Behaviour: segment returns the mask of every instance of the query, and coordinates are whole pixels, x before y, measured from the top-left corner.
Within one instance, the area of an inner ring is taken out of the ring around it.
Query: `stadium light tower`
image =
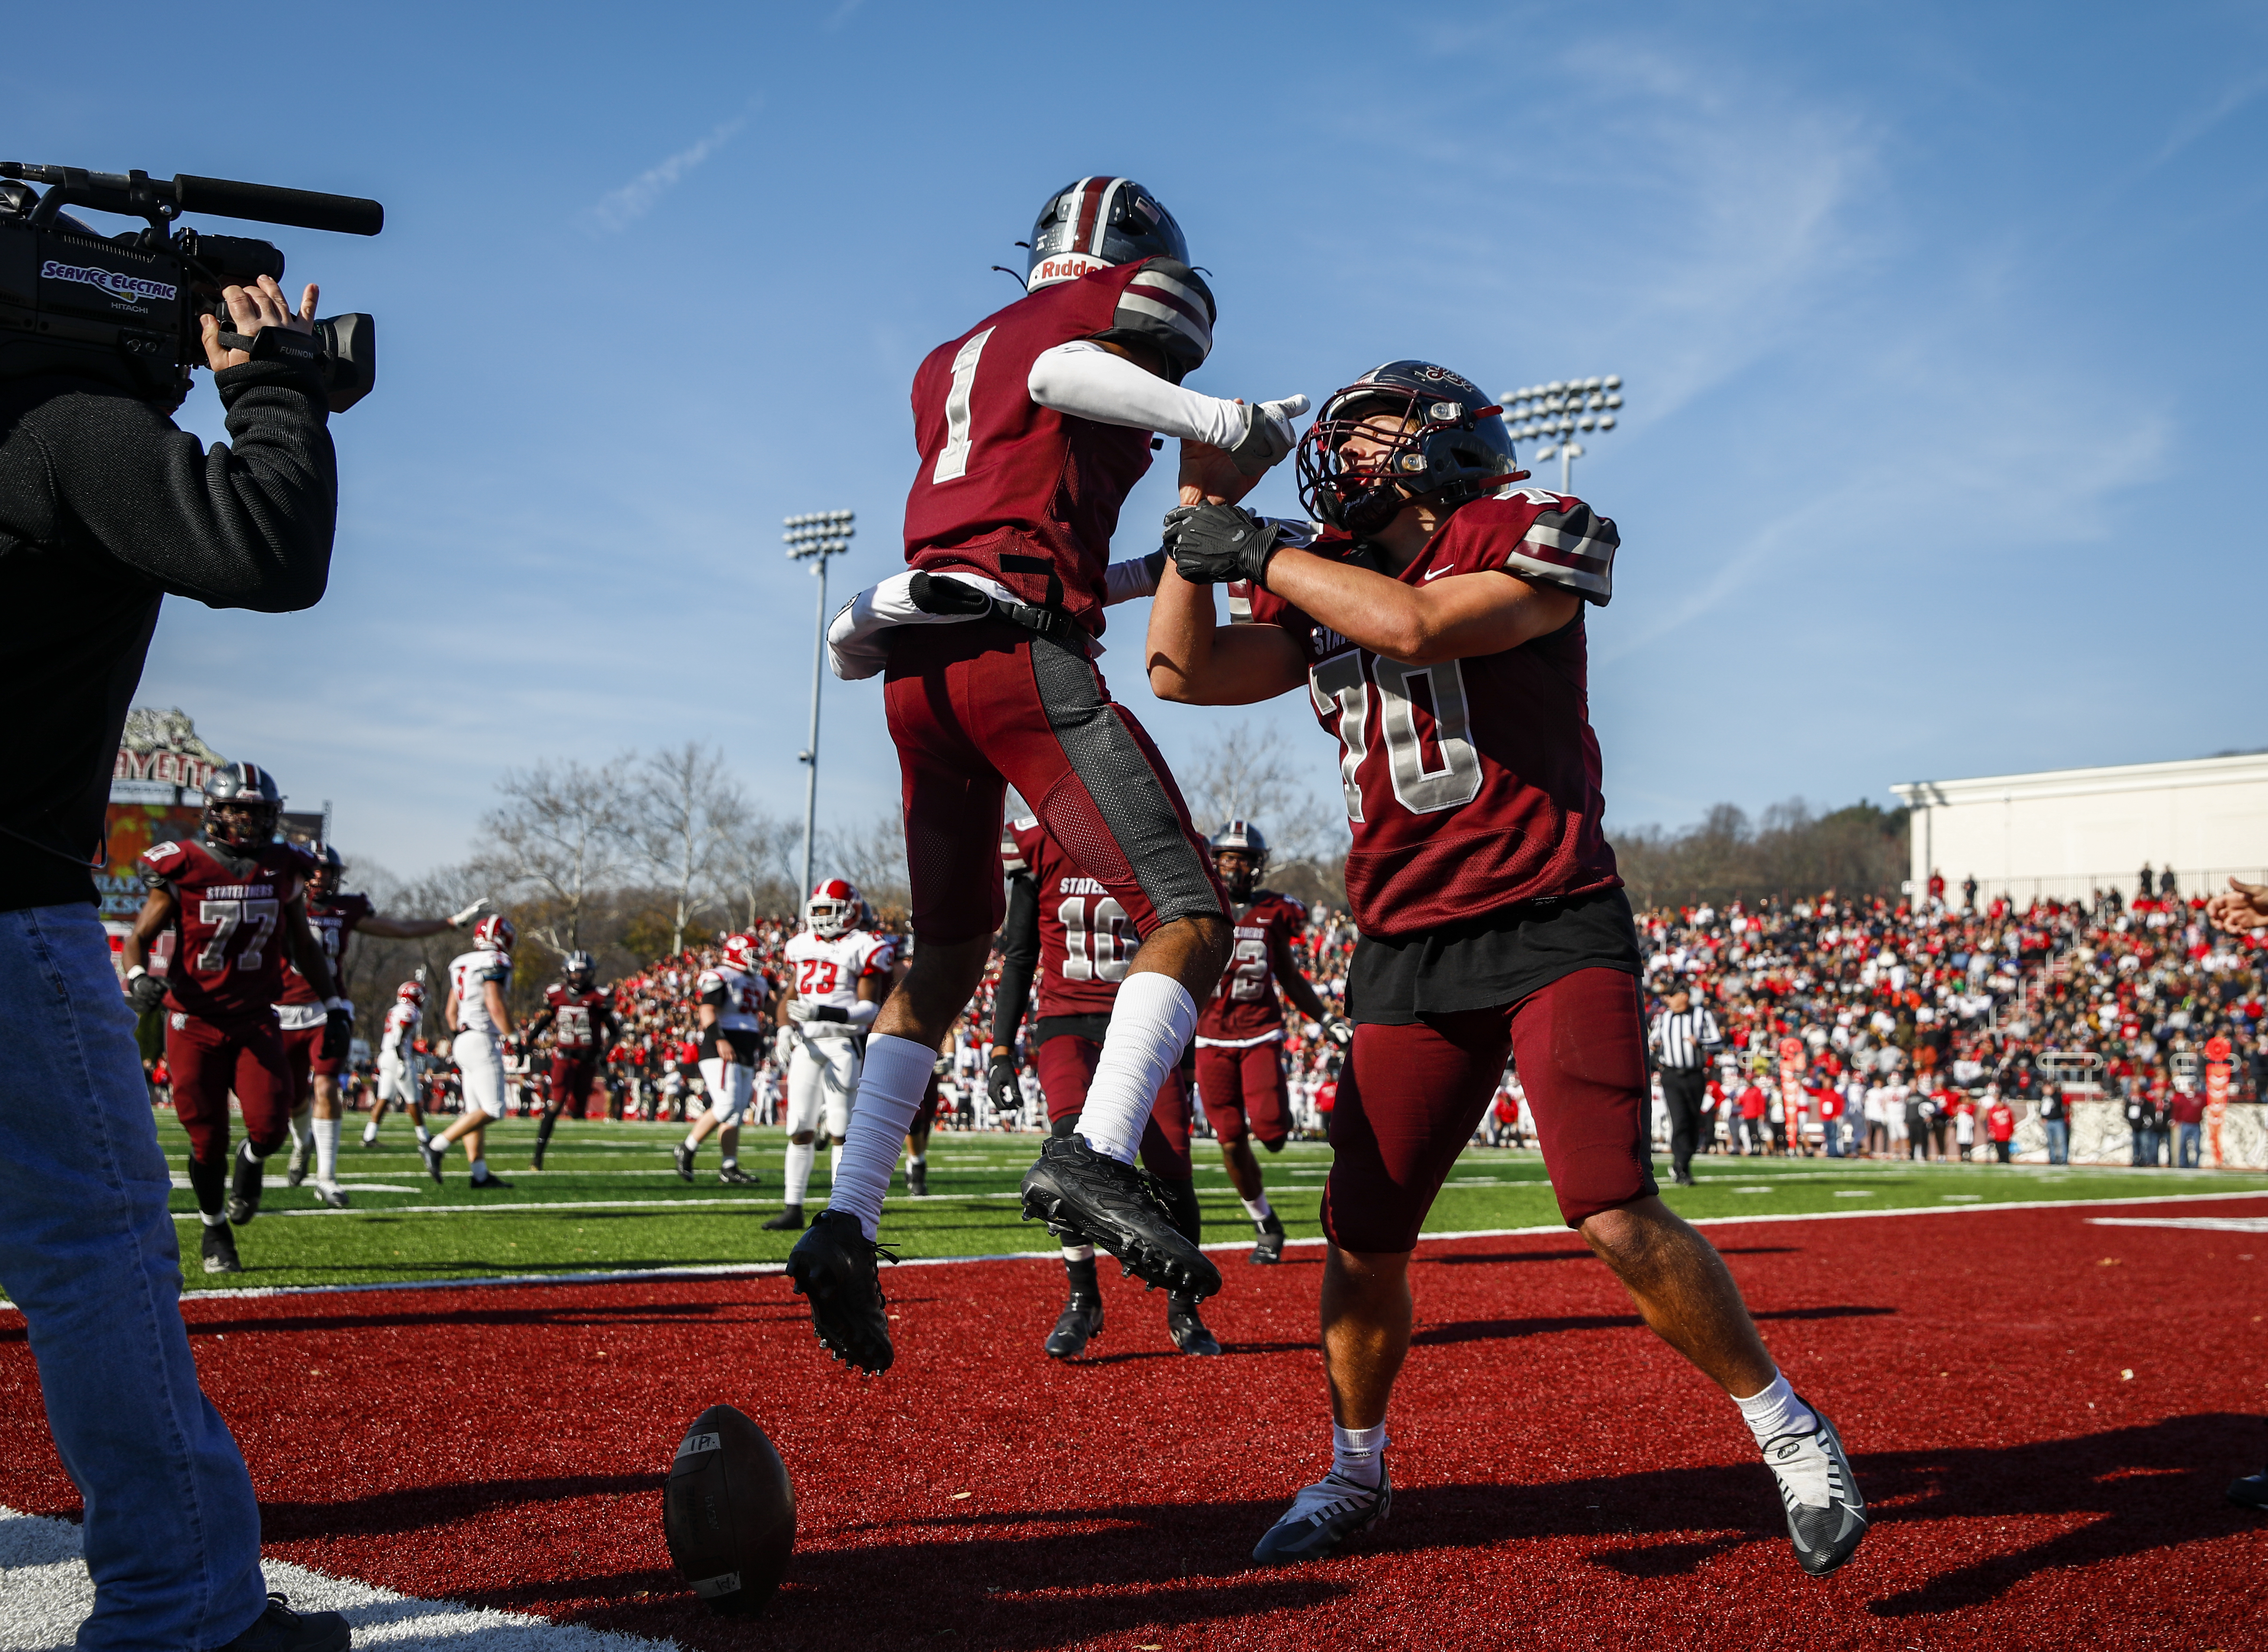
[[[784,519],[786,553],[792,561],[810,560],[817,582],[816,630],[811,697],[809,741],[798,758],[806,765],[806,791],[800,901],[813,887],[816,789],[820,728],[821,695],[828,623],[826,588],[828,559],[848,551],[855,531],[855,513],[848,509],[792,515]]]
[[[1577,432],[1613,431],[1623,402],[1621,375],[1609,374],[1532,386],[1498,396],[1514,439],[1542,439],[1544,444],[1531,455],[1537,461],[1548,461],[1557,454],[1562,463],[1562,494],[1572,494],[1572,461],[1587,452],[1573,438]]]

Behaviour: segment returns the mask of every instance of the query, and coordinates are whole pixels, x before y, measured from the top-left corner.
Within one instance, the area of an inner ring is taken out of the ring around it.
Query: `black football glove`
[[[321,1058],[328,1062],[344,1058],[349,1053],[353,1027],[353,1014],[350,1008],[342,1006],[328,1010],[320,1052]]]
[[[1011,1057],[995,1057],[990,1064],[986,1081],[988,1095],[996,1110],[1002,1112],[1020,1112],[1023,1104],[1023,1098],[1018,1080],[1016,1066]]]
[[[162,1005],[166,990],[164,978],[147,973],[133,977],[127,985],[125,994],[137,1014],[145,1014],[156,1010]]]
[[[1342,1016],[1331,1015],[1325,1017],[1322,1023],[1322,1036],[1340,1050],[1350,1050],[1355,1036],[1354,1023]]]
[[[1166,514],[1163,537],[1182,578],[1193,584],[1220,584],[1243,579],[1261,583],[1268,560],[1276,549],[1280,529],[1254,514],[1232,505],[1205,504],[1178,507]]]

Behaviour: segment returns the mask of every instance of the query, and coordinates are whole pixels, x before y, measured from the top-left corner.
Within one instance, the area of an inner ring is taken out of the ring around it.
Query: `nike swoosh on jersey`
[[[1421,577],[1421,582],[1429,581],[1436,577],[1454,572],[1453,567],[1443,567],[1431,570]]]

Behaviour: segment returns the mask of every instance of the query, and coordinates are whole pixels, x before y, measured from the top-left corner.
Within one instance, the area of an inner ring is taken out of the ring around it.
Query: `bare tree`
[[[497,785],[506,801],[483,819],[487,840],[472,866],[500,884],[504,894],[534,897],[541,911],[529,924],[530,933],[556,954],[580,948],[583,930],[594,905],[614,890],[622,871],[622,847],[630,824],[626,777],[633,758],[627,755],[593,769],[571,760],[556,767],[547,760],[526,771],[508,771]]]
[[[683,950],[687,931],[698,913],[713,906],[725,862],[725,851],[747,806],[739,788],[726,778],[722,756],[690,741],[681,747],[663,751],[638,764],[623,837],[634,856],[650,870],[669,906],[673,919],[672,955]]]
[[[1304,765],[1296,768],[1266,730],[1245,720],[1218,732],[1199,751],[1196,763],[1179,776],[1198,830],[1209,835],[1229,819],[1241,819],[1259,826],[1270,844],[1270,883],[1300,885],[1291,891],[1311,900],[1319,896],[1344,901],[1342,871],[1348,835],[1341,816],[1317,800]]]
[[[1904,810],[1885,811],[1866,801],[1821,816],[1799,797],[1766,808],[1758,825],[1734,804],[1716,804],[1697,824],[1675,832],[1652,826],[1611,834],[1617,863],[1637,906],[1723,903],[1737,896],[1795,898],[1836,889],[1847,896],[1892,895],[1908,866],[1907,821]]]
[[[794,830],[762,808],[735,795],[733,808],[718,812],[721,838],[717,867],[720,899],[744,928],[754,929],[764,917],[793,912],[799,904],[792,856],[799,839]]]
[[[885,915],[904,912],[910,900],[902,815],[892,808],[862,827],[836,827],[821,832],[818,846],[821,866],[814,870],[814,876],[839,875],[848,878]]]

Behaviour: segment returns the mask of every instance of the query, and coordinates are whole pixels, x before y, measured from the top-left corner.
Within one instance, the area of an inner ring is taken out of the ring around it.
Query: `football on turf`
[[[757,1611],[777,1589],[794,1545],[796,1518],[794,1493],[784,1464],[765,1434],[752,1420],[730,1405],[717,1405],[699,1415],[678,1447],[665,1486],[664,1531],[672,1559],[688,1584],[718,1613],[740,1614]]]

